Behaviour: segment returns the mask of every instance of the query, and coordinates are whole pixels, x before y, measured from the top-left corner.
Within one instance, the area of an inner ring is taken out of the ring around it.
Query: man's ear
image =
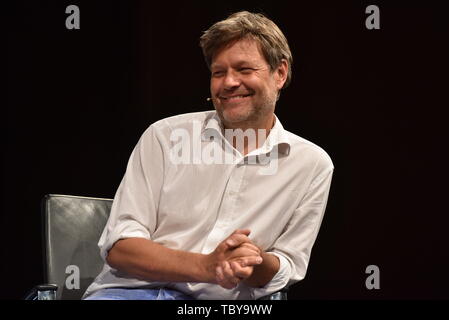
[[[276,85],[278,90],[281,90],[283,87],[287,79],[288,71],[288,63],[286,59],[282,59],[280,63],[275,72],[276,80]]]

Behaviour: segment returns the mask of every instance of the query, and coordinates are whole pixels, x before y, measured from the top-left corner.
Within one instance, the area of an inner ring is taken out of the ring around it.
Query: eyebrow
[[[213,63],[212,65],[211,63],[210,69],[216,68],[220,68],[222,66],[219,64]]]
[[[241,66],[246,64],[253,65],[253,63],[249,61],[245,60],[240,60],[235,63],[235,64],[237,67],[241,67]],[[212,64],[211,65],[211,69],[223,67],[222,66],[221,64],[214,63]]]

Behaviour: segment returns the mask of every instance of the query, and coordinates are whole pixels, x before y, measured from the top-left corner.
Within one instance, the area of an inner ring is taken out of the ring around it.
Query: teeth
[[[232,97],[230,97],[224,99],[228,99],[243,98],[248,96],[250,95],[241,95]]]

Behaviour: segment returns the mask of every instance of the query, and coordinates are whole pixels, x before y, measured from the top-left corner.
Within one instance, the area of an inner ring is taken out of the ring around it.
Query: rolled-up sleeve
[[[254,299],[258,299],[262,297],[266,296],[282,289],[286,286],[290,277],[291,273],[291,269],[290,264],[286,258],[282,255],[275,252],[269,252],[278,257],[280,263],[280,267],[278,271],[275,275],[270,282],[263,287],[259,288],[252,288],[252,296]]]
[[[164,175],[164,159],[160,140],[154,127],[150,126],[143,134],[133,151],[128,162],[126,172],[115,195],[109,218],[98,244],[102,258],[106,260],[109,251],[116,241],[127,238],[136,237],[150,239],[157,223],[157,207]]]
[[[310,185],[307,192],[298,206],[281,236],[276,240],[272,248],[266,252],[276,255],[279,258],[280,264],[279,270],[270,282],[261,288],[253,288],[252,296],[256,299],[268,295],[291,285],[301,280],[305,277],[313,245],[315,241],[319,231],[326,207],[333,173],[333,165],[331,164],[319,173]]]

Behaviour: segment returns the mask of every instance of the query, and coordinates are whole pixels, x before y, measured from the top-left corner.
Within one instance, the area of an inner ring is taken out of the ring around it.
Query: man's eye
[[[249,73],[253,71],[253,69],[251,68],[244,67],[246,68],[240,68],[239,71],[243,73]]]
[[[215,77],[219,77],[223,75],[225,73],[222,71],[216,71],[212,73],[212,76]]]

